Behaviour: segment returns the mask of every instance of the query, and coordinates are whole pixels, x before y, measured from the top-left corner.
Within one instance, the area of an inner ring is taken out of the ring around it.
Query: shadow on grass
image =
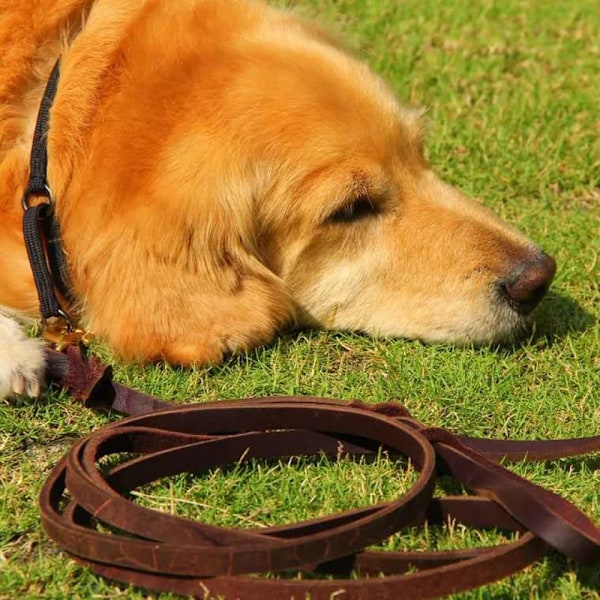
[[[570,561],[564,556],[558,552],[550,550],[546,556],[547,572],[549,574],[535,584],[540,597],[545,597],[545,594],[549,594],[556,590],[555,583],[556,579],[568,573],[573,573],[584,589],[580,590],[585,594],[586,590],[595,591],[600,590],[600,571],[596,565],[584,565]]]
[[[371,345],[374,338],[361,332],[329,331],[304,327],[297,327],[279,332],[272,342],[264,345],[258,346],[243,353],[225,353],[222,363],[207,365],[203,368],[209,374],[222,374],[230,370],[256,366],[262,363],[268,364],[273,354],[279,354],[285,360],[294,360],[294,352],[298,351],[313,354],[317,349],[334,355],[344,350],[357,353],[361,350],[349,348],[350,343]]]
[[[521,338],[508,343],[495,345],[491,348],[496,352],[509,355],[519,350],[527,344],[550,347],[570,336],[581,334],[598,323],[598,319],[574,300],[564,295],[550,292],[533,315],[533,325],[528,339]]]
[[[573,570],[575,573],[577,578],[581,584],[590,590],[596,591],[600,591],[600,571],[597,565],[576,565]]]
[[[575,301],[564,295],[551,292],[542,302],[535,315],[536,326],[533,341],[544,339],[550,344],[561,340],[569,334],[585,331],[597,323],[597,318]]]
[[[548,464],[553,463],[560,466],[558,467],[566,472],[572,471],[580,472],[582,467],[584,467],[592,471],[600,470],[600,455],[596,449],[596,451],[590,450],[587,454],[583,454],[565,458],[559,458],[552,461],[550,460],[546,461]]]

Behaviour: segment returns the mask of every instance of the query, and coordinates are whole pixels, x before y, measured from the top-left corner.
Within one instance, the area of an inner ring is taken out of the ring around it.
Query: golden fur
[[[439,341],[492,341],[510,337],[522,327],[523,318],[494,292],[497,282],[538,251],[528,239],[433,175],[423,155],[419,112],[401,107],[383,82],[313,24],[256,2],[219,0],[0,0],[0,305],[35,317],[38,303],[21,236],[21,198],[28,174],[28,158],[39,102],[52,65],[61,55],[61,78],[51,114],[49,137],[49,177],[78,304],[69,309],[127,359],[160,359],[185,364],[220,360],[225,352],[244,350],[271,340],[280,329],[293,323]]]

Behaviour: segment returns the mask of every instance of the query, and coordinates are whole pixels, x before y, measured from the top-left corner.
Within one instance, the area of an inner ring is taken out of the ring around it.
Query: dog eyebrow
[[[354,177],[349,181],[347,185],[340,188],[331,203],[327,203],[323,208],[320,218],[321,221],[328,219],[334,213],[342,210],[351,204],[359,198],[364,197],[370,200],[374,195],[369,184],[368,180],[364,174],[360,177]]]
[[[327,198],[323,200],[313,213],[312,218],[316,219],[316,223],[321,223],[329,218],[334,212],[342,210],[346,206],[362,196],[372,200],[374,204],[379,204],[379,199],[386,197],[386,186],[382,176],[377,177],[377,173],[371,174],[361,168],[355,166],[341,172],[339,163],[333,162],[326,162],[318,165],[302,175],[295,185],[295,190],[304,191],[309,189],[324,179],[328,181],[331,192]],[[333,183],[337,180],[337,184]]]
[[[342,187],[333,202],[327,207],[327,211],[322,218],[326,219],[332,214],[343,209],[348,205],[361,198],[365,198],[371,203],[374,208],[382,208],[388,200],[390,195],[390,187],[383,173],[368,173],[361,169],[355,169],[350,172],[350,177],[346,186]]]
[[[352,174],[352,182],[350,186],[352,193],[357,196],[371,196],[372,185],[368,176],[364,171],[354,171]]]

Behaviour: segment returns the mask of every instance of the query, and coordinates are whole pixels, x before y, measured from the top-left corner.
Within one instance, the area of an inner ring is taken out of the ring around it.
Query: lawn
[[[428,155],[439,174],[516,224],[558,260],[558,272],[551,291],[536,314],[536,327],[531,337],[513,348],[455,347],[389,339],[370,339],[359,335],[312,332],[290,333],[266,347],[218,366],[188,370],[163,366],[140,368],[122,365],[100,345],[93,350],[114,363],[116,380],[161,397],[183,402],[278,394],[303,394],[380,402],[397,398],[421,421],[477,436],[545,439],[600,434],[600,163],[599,158],[600,12],[596,0],[516,0],[472,2],[465,0],[300,0],[295,7],[341,31],[362,56],[389,81],[403,102],[428,107]],[[36,501],[45,474],[74,440],[111,419],[80,407],[56,390],[38,402],[20,400],[0,405],[0,598],[146,598],[146,594],[107,583],[75,564],[49,541],[41,529]],[[215,471],[202,478],[177,478],[137,491],[141,503],[223,525],[252,526],[281,523],[393,498],[407,487],[411,477],[397,461],[382,457],[373,464],[330,464],[322,460],[296,460]],[[466,598],[600,598],[600,567],[581,567],[554,554],[512,578],[457,597]],[[600,463],[597,455],[542,464],[520,464],[510,467],[516,472],[567,497],[600,525]],[[390,539],[385,548],[461,547],[497,540],[497,535],[457,527],[420,535],[416,532]]]

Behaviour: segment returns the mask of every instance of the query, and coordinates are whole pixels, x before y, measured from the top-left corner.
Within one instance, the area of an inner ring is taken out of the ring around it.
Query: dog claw
[[[31,380],[27,382],[26,392],[29,397],[35,398],[39,397],[41,388],[40,384],[38,380]]]
[[[33,398],[39,397],[41,390],[41,385],[39,379],[27,377],[23,374],[18,372],[13,374],[10,385],[12,395],[17,396],[25,396]]]
[[[25,380],[22,374],[18,373],[13,376],[12,385],[12,390],[15,395],[23,395],[25,388]]]

